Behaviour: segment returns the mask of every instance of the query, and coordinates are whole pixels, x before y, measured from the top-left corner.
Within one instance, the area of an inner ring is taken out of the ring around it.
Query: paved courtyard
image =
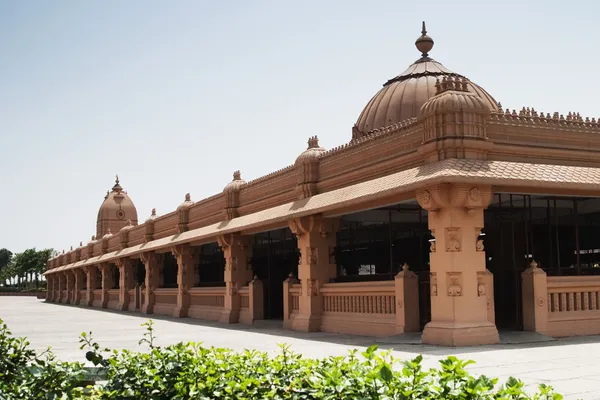
[[[348,349],[356,348],[363,349],[377,342],[381,349],[393,349],[396,357],[410,358],[423,353],[425,366],[430,367],[436,366],[438,360],[448,355],[455,355],[463,359],[474,359],[477,364],[471,368],[472,372],[498,377],[503,381],[511,375],[520,378],[530,386],[543,382],[552,385],[568,399],[600,399],[600,336],[552,340],[522,333],[502,333],[502,345],[450,349],[420,344],[416,335],[378,339],[354,336],[319,333],[307,334],[287,331],[279,328],[281,322],[267,321],[252,327],[230,326],[190,319],[178,319],[159,316],[151,316],[155,323],[157,343],[162,345],[185,341],[197,341],[209,346],[229,347],[238,350],[250,348],[277,353],[279,343],[291,344],[292,349],[309,357],[318,357],[347,354]],[[49,345],[62,360],[85,361],[84,351],[79,350],[78,341],[80,333],[92,331],[95,339],[103,346],[120,349],[140,349],[138,342],[144,332],[140,325],[148,320],[148,316],[134,313],[111,311],[45,303],[32,297],[0,297],[0,318],[4,320],[16,336],[27,336],[34,348],[44,351]]]

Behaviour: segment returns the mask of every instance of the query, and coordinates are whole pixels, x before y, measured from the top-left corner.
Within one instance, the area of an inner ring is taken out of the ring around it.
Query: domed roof
[[[436,81],[436,94],[423,105],[420,111],[420,116],[423,117],[436,112],[453,111],[460,111],[458,110],[490,114],[488,102],[482,97],[474,93],[470,92],[468,88],[470,82],[465,78],[458,77],[450,78],[445,77],[440,81]]]
[[[353,139],[364,135],[374,130],[386,127],[408,119],[418,117],[421,108],[425,102],[436,94],[436,81],[445,78],[465,77],[448,69],[438,62],[430,58],[428,54],[432,47],[434,42],[427,34],[424,21],[422,34],[415,43],[422,56],[399,75],[387,81],[383,86],[367,104],[360,115],[353,130]],[[494,98],[481,87],[468,80],[467,86],[469,91],[483,100],[490,110],[498,110],[498,104]]]
[[[296,165],[302,163],[309,162],[317,160],[327,150],[319,145],[318,137],[316,135],[308,138],[308,145],[307,149],[300,154],[297,158],[295,162]]]
[[[238,170],[233,172],[233,180],[226,185],[224,189],[225,194],[226,193],[239,190],[246,182],[241,177],[241,172]]]
[[[131,199],[121,186],[117,175],[112,191],[107,193],[101,206],[98,212],[96,238],[101,238],[110,231],[117,232],[124,226],[128,224],[129,219],[134,226],[138,224],[137,210]]]

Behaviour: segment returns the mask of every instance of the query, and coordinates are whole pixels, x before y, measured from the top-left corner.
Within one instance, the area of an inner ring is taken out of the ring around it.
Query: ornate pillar
[[[173,316],[178,317],[187,317],[188,310],[190,303],[189,291],[194,285],[194,272],[196,261],[196,253],[194,248],[189,245],[178,245],[180,246],[175,246],[170,250],[177,260],[178,270],[177,280],[178,284],[177,301],[177,306],[174,311]]]
[[[66,289],[67,291],[66,298],[64,301],[65,304],[73,304],[74,302],[74,276],[71,270],[64,272],[66,283]]]
[[[133,264],[131,259],[126,258],[116,260],[116,265],[119,270],[119,301],[118,310],[127,311],[129,308],[130,297],[129,290],[133,288]]]
[[[320,293],[321,286],[337,275],[336,264],[333,254],[336,244],[336,233],[339,227],[339,219],[326,219],[319,215],[315,215],[291,220],[288,225],[298,239],[298,247],[301,253],[298,271],[298,277],[302,286],[302,290],[299,301],[299,310],[291,325],[293,330],[304,331],[319,331],[321,327],[322,305],[322,297]]]
[[[435,241],[432,245],[430,257],[431,311],[431,321],[425,326],[422,337],[423,343],[449,346],[463,346],[499,343],[499,337],[495,324],[488,319],[488,308],[494,306],[486,297],[486,286],[491,280],[486,269],[485,254],[480,234],[484,224],[484,212],[492,198],[491,186],[463,184],[442,184],[417,191],[417,199],[422,207],[428,211],[428,223]]]
[[[161,256],[153,252],[149,252],[141,254],[141,259],[145,266],[146,273],[145,280],[145,301],[142,308],[142,312],[148,314],[152,314],[155,303],[155,296],[154,291],[159,285],[159,270],[161,263]]]
[[[108,290],[113,288],[113,283],[111,273],[112,269],[112,265],[108,263],[103,263],[98,266],[101,272],[102,292],[102,302],[101,307],[106,308],[109,301],[109,295]]]
[[[78,268],[77,268],[73,270],[73,271],[75,283],[74,286],[74,304],[78,305],[81,304],[82,300],[81,296],[81,292],[83,289],[83,281],[85,278],[85,276],[82,269]]]
[[[218,243],[223,251],[226,263],[224,274],[224,278],[226,285],[226,291],[223,311],[221,315],[220,322],[229,323],[238,323],[241,306],[239,292],[240,287],[245,286],[248,282],[252,280],[252,271],[250,267],[249,262],[252,253],[251,238],[237,234],[228,234],[217,237]]]

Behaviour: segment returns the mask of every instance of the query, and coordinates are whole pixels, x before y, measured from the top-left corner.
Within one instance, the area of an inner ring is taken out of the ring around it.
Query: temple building
[[[429,57],[434,44],[423,26],[422,35],[417,39],[418,59],[399,75],[388,80],[365,106],[344,144],[329,150],[322,148],[314,135],[292,165],[251,181],[244,181],[238,170],[220,194],[195,202],[187,194],[178,209],[160,216],[155,211],[139,225],[135,205],[117,180],[98,212],[96,235],[90,242],[50,260],[45,275],[49,285],[46,301],[236,323],[251,324],[258,319],[274,319],[290,330],[383,336],[422,331],[422,343],[457,346],[499,343],[498,330],[528,330],[555,337],[600,333],[600,122],[578,115],[541,112],[531,107],[505,110],[487,90]]]

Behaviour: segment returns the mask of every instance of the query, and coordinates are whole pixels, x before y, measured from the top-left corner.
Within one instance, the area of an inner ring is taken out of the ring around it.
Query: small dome
[[[191,202],[191,197],[190,193],[185,194],[185,198],[184,202],[179,205],[177,209],[178,211],[184,209],[191,207],[194,204],[192,200]]]
[[[131,220],[128,220],[126,225],[122,228],[121,229],[120,231],[126,231],[130,230],[134,228],[134,225],[133,225]]]
[[[233,180],[225,186],[224,191],[224,192],[228,192],[237,190],[241,189],[239,188],[246,183],[242,178],[241,180],[241,174],[239,170],[233,173]]]
[[[399,75],[387,81],[383,86],[367,104],[360,115],[353,130],[353,139],[363,136],[374,130],[383,128],[409,119],[418,117],[421,108],[425,102],[436,94],[435,80],[447,78],[465,77],[448,69],[438,62],[430,58],[428,53],[433,47],[434,42],[427,34],[424,22],[422,34],[415,43],[422,56]],[[498,110],[498,104],[494,98],[481,87],[472,82],[468,81],[467,85],[468,91],[482,99],[490,111]]]
[[[440,81],[436,81],[436,95],[427,101],[422,107],[420,112],[421,116],[425,116],[429,114],[441,111],[445,111],[456,110],[486,113],[490,113],[489,105],[484,99],[468,90],[469,81],[465,78],[455,77],[445,77]]]
[[[151,215],[147,218],[146,223],[154,223],[154,221],[157,217],[156,210],[154,207],[151,211]]]
[[[110,229],[116,232],[120,230],[130,219],[135,226],[138,222],[137,211],[132,201],[128,195],[123,189],[120,184],[118,176],[117,176],[113,187],[111,191],[107,193],[101,206],[98,213],[96,236],[98,238],[103,236]]]
[[[325,148],[319,146],[318,137],[314,136],[308,139],[308,146],[306,150],[298,156],[295,162],[297,164],[306,162],[310,162],[318,159],[322,154],[326,152]]]
[[[93,245],[99,241],[97,240],[95,235],[93,235],[87,245],[89,245],[87,246]]]
[[[109,227],[107,231],[107,232],[102,238],[102,240],[106,240],[111,238],[113,235]]]

